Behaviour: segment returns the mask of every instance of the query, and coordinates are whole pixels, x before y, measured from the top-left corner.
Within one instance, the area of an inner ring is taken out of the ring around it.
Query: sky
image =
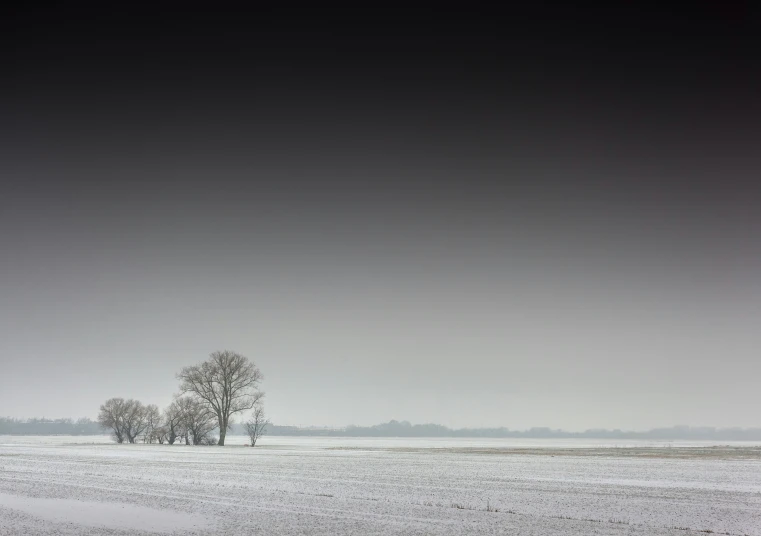
[[[746,4],[731,3],[679,12],[619,8],[585,13],[568,8],[507,13],[424,11],[261,11],[252,14],[16,11],[6,24],[8,80],[0,94],[0,416],[95,417],[102,401],[116,395],[166,406],[178,389],[177,371],[223,348],[245,354],[261,368],[268,415],[277,425],[368,425],[392,419],[470,426],[644,429],[669,425],[760,426],[758,399],[761,354],[761,70],[755,56],[759,19]]]

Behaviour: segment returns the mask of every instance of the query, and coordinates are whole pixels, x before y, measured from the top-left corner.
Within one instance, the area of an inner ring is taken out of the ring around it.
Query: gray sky
[[[0,416],[95,416],[99,403],[112,396],[132,397],[164,406],[177,390],[176,372],[218,349],[232,349],[251,357],[263,371],[268,413],[277,424],[370,424],[394,418],[461,426],[645,428],[664,425],[758,426],[758,379],[761,372],[761,197],[757,93],[733,77],[713,77],[722,62],[708,63],[698,85],[687,69],[680,78],[641,51],[645,73],[620,65],[621,87],[596,76],[607,57],[585,58],[577,81],[567,79],[562,56],[542,75],[531,67],[546,60],[544,48],[514,64],[507,45],[466,69],[450,58],[448,37],[422,52],[404,40],[345,71],[354,56],[331,57],[315,68],[306,41],[240,68],[214,61],[221,49],[166,71],[162,55],[176,53],[147,39],[140,42],[159,59],[111,56],[104,72],[92,70],[106,52],[79,53],[75,39],[56,62],[47,60],[45,42],[18,53],[13,90],[5,96],[0,193]],[[462,54],[475,59],[486,45],[478,42]],[[410,67],[421,57],[428,70]],[[126,54],[117,36],[113,49]]]

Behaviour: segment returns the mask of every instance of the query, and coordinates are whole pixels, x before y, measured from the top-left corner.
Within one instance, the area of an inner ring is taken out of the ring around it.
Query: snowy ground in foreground
[[[704,443],[688,447],[651,441],[643,451],[640,442],[571,442],[450,439],[334,438],[267,437],[259,448],[114,445],[102,437],[0,437],[0,535],[35,534],[261,534],[437,534],[609,535],[706,534],[697,531],[761,536],[761,449],[712,449]]]

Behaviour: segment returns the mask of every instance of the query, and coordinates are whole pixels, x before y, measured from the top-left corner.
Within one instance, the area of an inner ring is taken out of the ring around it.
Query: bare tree
[[[97,420],[101,427],[110,430],[115,440],[119,443],[123,443],[126,438],[124,419],[126,408],[126,401],[122,398],[111,398],[101,405],[99,414]]]
[[[158,443],[163,445],[164,443],[168,441],[168,430],[164,424],[154,429],[153,436]]]
[[[119,443],[126,441],[134,444],[138,437],[144,436],[151,427],[158,425],[158,408],[153,405],[145,406],[140,402],[133,399],[113,398],[106,401],[100,408],[98,419],[99,424],[104,428],[111,430],[113,437]]]
[[[175,401],[179,410],[181,417],[181,425],[185,433],[186,444],[189,444],[189,436],[192,437],[193,445],[200,445],[206,440],[209,434],[216,427],[217,421],[216,415],[211,411],[203,401],[193,396],[187,396],[179,398]]]
[[[152,443],[158,440],[158,437],[161,433],[161,415],[160,411],[156,405],[151,404],[144,407],[144,417],[146,425],[145,429],[143,432],[143,442]]]
[[[265,433],[266,428],[271,422],[266,418],[262,404],[256,404],[253,411],[250,419],[244,423],[245,428],[250,439],[250,446],[254,447],[258,439]]]
[[[196,394],[216,416],[220,433],[218,445],[223,446],[225,441],[226,433],[231,423],[230,417],[236,413],[252,409],[264,395],[258,389],[258,385],[262,378],[260,371],[249,359],[237,353],[225,350],[211,354],[208,360],[198,365],[183,368],[177,377],[181,381],[180,388],[182,392]]]
[[[149,426],[149,422],[147,418],[147,408],[140,402],[134,399],[125,400],[125,408],[123,420],[124,427],[123,428],[124,434],[129,443],[135,443],[137,438],[143,434]]]
[[[183,430],[182,426],[183,420],[182,410],[175,399],[164,411],[164,426],[166,433],[166,440],[168,444],[173,445],[177,438],[182,436]]]

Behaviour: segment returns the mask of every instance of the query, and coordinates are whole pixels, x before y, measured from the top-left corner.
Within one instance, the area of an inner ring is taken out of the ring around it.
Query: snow
[[[112,444],[106,437],[4,437],[0,437],[0,535],[31,534],[371,534],[513,534],[536,535],[598,534],[617,535],[697,535],[706,530],[735,535],[761,536],[761,448],[736,445],[716,448],[704,443],[677,444],[624,442],[528,440],[266,437],[255,449],[243,447],[244,438],[231,437],[233,446],[205,447]]]
[[[79,524],[86,526],[122,529],[145,530],[152,532],[171,532],[179,530],[188,530],[205,526],[205,519],[201,516],[132,505],[128,503],[115,503],[54,498],[55,499],[36,498],[0,493],[0,503],[2,507],[28,513],[56,523]]]

